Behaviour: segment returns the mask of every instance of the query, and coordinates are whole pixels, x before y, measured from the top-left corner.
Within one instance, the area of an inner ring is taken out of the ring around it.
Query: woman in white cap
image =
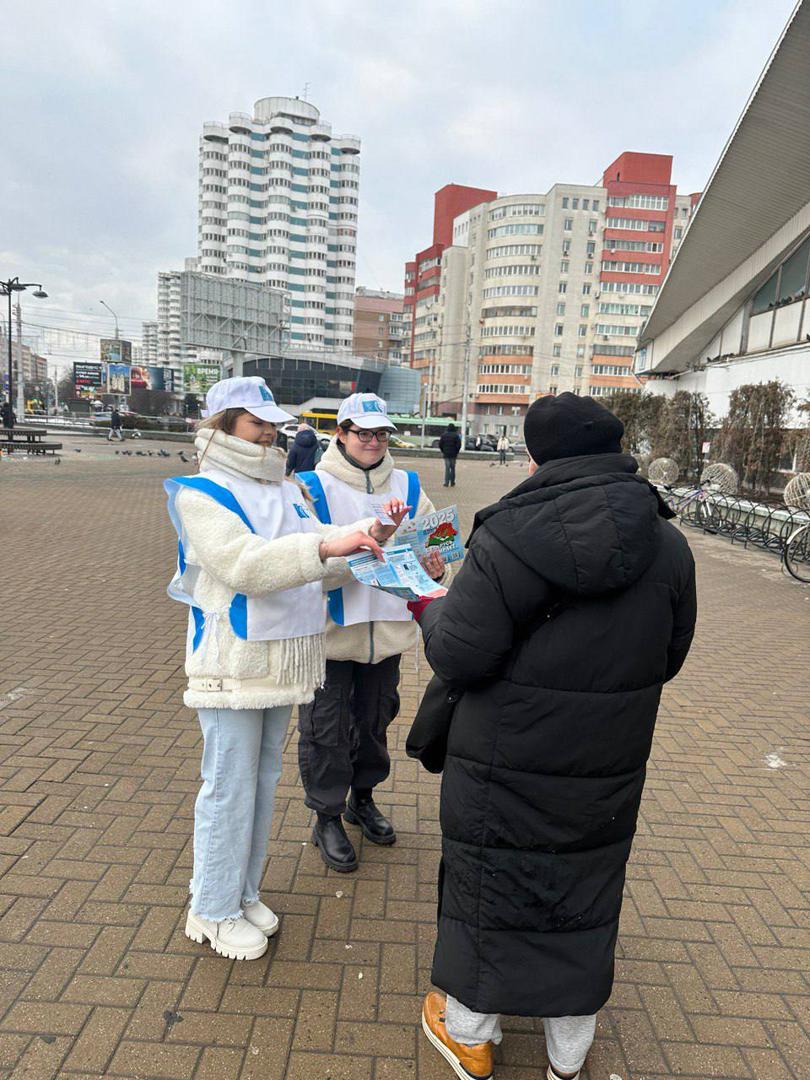
[[[315,693],[314,703],[299,708],[299,762],[307,805],[318,814],[312,837],[327,866],[342,873],[357,869],[356,851],[344,828],[342,817],[360,827],[367,840],[384,846],[396,842],[395,829],[374,803],[372,790],[390,774],[386,732],[399,710],[398,684],[401,654],[417,642],[417,628],[404,601],[355,582],[329,592],[326,681]],[[434,506],[422,490],[416,473],[396,469],[388,448],[389,434],[397,429],[388,416],[386,403],[373,393],[355,393],[341,403],[337,418],[338,431],[313,472],[298,474],[308,487],[321,523],[346,524],[371,512],[376,501],[392,496],[408,505],[411,516],[433,513]],[[445,563],[437,553],[425,565],[431,576],[441,579]]]
[[[335,560],[363,548],[376,552],[394,530],[368,514],[344,527],[323,527],[309,511],[301,488],[285,479],[285,455],[274,446],[277,425],[292,418],[276,404],[262,377],[241,377],[219,381],[207,393],[207,413],[196,437],[200,474],[166,480],[170,516],[179,536],[178,567],[168,593],[191,606],[187,640],[185,705],[198,710],[203,735],[202,784],[195,806],[194,865],[186,935],[201,943],[207,939],[218,954],[237,959],[258,959],[278,927],[278,917],[258,898],[285,738],[293,705],[308,703],[325,676],[323,579],[342,565]],[[401,522],[407,507],[394,498],[385,505],[393,521]]]

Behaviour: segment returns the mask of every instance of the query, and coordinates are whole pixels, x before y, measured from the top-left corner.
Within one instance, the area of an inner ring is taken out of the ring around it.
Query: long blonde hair
[[[242,415],[249,411],[240,407],[226,409],[199,420],[195,424],[195,431],[209,429],[220,430],[229,435],[233,434],[233,430],[238,419]]]
[[[248,410],[241,408],[229,408],[200,419],[195,423],[194,430],[199,431],[208,430],[221,431],[227,435],[232,435],[236,422],[241,415],[245,414]],[[211,444],[209,441],[202,455],[198,457],[197,466],[199,470]]]

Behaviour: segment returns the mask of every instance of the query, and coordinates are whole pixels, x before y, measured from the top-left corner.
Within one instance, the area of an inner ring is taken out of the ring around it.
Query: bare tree
[[[768,493],[786,444],[786,429],[795,398],[793,390],[778,380],[760,384],[746,384],[733,391],[730,397],[728,414],[723,422],[718,439],[718,455],[738,472],[742,486],[754,492]]]

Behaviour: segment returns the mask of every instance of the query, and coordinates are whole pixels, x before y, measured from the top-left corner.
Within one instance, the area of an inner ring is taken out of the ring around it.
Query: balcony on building
[[[332,143],[344,153],[350,155],[356,155],[360,153],[361,149],[361,141],[359,137],[354,135],[344,135],[340,136],[335,136]]]
[[[244,134],[250,135],[253,123],[253,116],[242,112],[233,112],[229,114],[228,126],[231,133]]]
[[[203,140],[215,143],[228,143],[228,129],[226,125],[218,122],[204,122],[203,127]]]

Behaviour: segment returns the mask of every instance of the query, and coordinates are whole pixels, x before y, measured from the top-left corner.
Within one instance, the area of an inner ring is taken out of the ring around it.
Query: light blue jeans
[[[282,769],[282,751],[292,711],[292,705],[261,710],[200,709],[198,713],[204,739],[201,771],[203,782],[195,804],[194,867],[190,888],[192,913],[216,922],[240,916],[242,903],[257,900],[271,826],[275,792]]]

